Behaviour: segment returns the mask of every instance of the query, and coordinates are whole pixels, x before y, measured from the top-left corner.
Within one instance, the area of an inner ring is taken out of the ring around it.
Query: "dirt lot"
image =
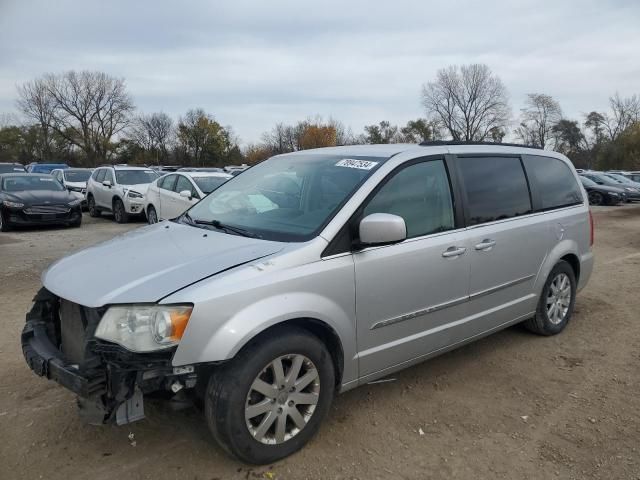
[[[395,382],[366,386],[337,397],[328,421],[305,450],[273,466],[254,468],[232,461],[214,443],[201,416],[193,409],[176,411],[160,401],[147,403],[147,419],[125,427],[94,427],[83,425],[76,414],[74,396],[58,385],[35,376],[25,364],[18,339],[32,296],[40,286],[40,274],[47,265],[67,253],[108,238],[141,224],[117,225],[109,219],[86,219],[81,229],[32,230],[0,235],[0,318],[3,334],[0,338],[0,479],[118,479],[141,478],[211,479],[386,478],[564,478],[640,479],[640,294],[640,206],[595,209],[597,267],[589,285],[578,297],[574,318],[563,334],[552,338],[535,337],[516,327],[397,374]],[[87,272],[88,283],[100,272]]]

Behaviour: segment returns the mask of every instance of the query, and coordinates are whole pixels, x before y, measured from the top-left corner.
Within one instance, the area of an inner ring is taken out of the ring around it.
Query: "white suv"
[[[116,221],[120,223],[127,223],[130,215],[144,215],[144,197],[150,183],[157,179],[158,175],[151,169],[144,167],[134,167],[124,165],[102,166],[95,170],[87,182],[87,201],[90,217],[99,217],[102,211],[112,212]]]

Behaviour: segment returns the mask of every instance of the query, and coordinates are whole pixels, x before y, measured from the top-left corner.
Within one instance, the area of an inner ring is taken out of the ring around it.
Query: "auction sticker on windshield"
[[[343,159],[336,163],[335,166],[360,169],[365,170],[370,170],[376,166],[378,162],[354,159]]]

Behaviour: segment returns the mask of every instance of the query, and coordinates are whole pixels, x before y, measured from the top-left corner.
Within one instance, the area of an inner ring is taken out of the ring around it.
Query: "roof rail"
[[[522,148],[541,149],[540,147],[531,145],[508,143],[489,142],[477,141],[460,141],[450,140],[443,141],[439,140],[437,141],[425,141],[420,143],[420,146],[446,146],[469,145],[480,145],[499,146],[520,147]]]

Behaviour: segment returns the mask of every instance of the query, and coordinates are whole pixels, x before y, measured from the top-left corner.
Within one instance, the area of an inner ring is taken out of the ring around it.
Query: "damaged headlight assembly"
[[[95,332],[95,337],[107,341],[115,343],[133,352],[141,353],[162,350],[178,345],[183,335],[192,312],[192,305],[119,305],[110,307],[103,316]]]

